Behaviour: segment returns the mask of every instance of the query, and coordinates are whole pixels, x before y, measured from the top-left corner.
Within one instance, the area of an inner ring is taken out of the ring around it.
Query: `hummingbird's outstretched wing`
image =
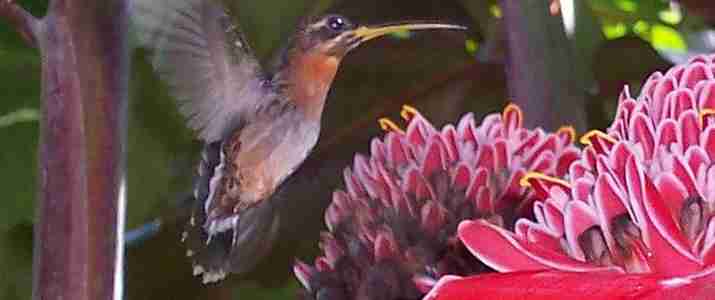
[[[167,83],[173,96],[178,102],[181,113],[187,117],[189,126],[198,132],[199,138],[207,142],[217,141],[233,130],[238,124],[255,110],[265,96],[265,89],[259,63],[243,37],[238,25],[220,0],[133,0],[131,11],[132,26],[138,37],[141,46],[153,50],[152,65],[163,81]]]

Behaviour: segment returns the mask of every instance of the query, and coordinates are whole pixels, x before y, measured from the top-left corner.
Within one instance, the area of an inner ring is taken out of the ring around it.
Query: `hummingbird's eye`
[[[334,17],[330,17],[327,21],[327,26],[332,30],[337,31],[341,31],[345,30],[348,26],[348,24],[346,20],[342,17],[336,16],[332,16]]]

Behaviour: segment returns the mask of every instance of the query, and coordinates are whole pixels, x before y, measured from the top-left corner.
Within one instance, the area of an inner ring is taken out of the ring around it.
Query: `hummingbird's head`
[[[357,25],[345,17],[340,15],[330,14],[321,17],[303,27],[300,33],[301,39],[300,43],[303,49],[311,52],[315,51],[323,55],[340,59],[346,55],[349,51],[355,48],[364,42],[382,36],[393,33],[414,30],[440,29],[453,30],[465,30],[463,26],[439,23],[415,22],[405,22],[389,24],[373,25]]]
[[[312,22],[303,25],[297,33],[294,40],[284,53],[282,62],[274,78],[297,105],[302,108],[309,117],[319,121],[325,100],[342,58],[350,51],[366,41],[388,34],[402,31],[432,29],[465,29],[465,27],[454,25],[435,23],[416,23],[412,22],[372,26],[358,26],[343,16],[337,15],[325,15]]]

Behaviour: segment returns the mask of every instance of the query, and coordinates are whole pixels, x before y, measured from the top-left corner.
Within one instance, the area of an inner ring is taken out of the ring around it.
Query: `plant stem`
[[[573,125],[579,133],[586,129],[585,103],[586,97],[586,85],[577,74],[575,59],[564,31],[560,16],[549,15],[549,1],[537,0],[501,0],[500,4],[502,8],[507,37],[508,48],[507,71],[509,93],[512,101],[518,104],[526,114],[525,123],[528,127],[540,126],[548,130],[553,130],[564,125]]]
[[[42,109],[39,158],[39,195],[35,233],[33,299],[52,299],[121,299],[121,274],[123,258],[122,238],[124,210],[122,189],[125,160],[125,140],[129,58],[127,44],[128,8],[125,0],[51,0],[46,16],[39,22],[11,0],[0,0],[0,17],[9,21],[29,44],[39,48],[42,56]]]

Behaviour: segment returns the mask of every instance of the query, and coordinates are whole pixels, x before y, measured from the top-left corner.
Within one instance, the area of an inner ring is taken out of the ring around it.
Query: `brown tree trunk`
[[[564,125],[572,125],[581,133],[586,127],[585,103],[586,97],[586,87],[576,69],[577,65],[565,33],[560,16],[550,15],[550,1],[540,0],[500,0],[508,44],[507,75],[510,100],[518,104],[525,112],[525,124],[529,127],[539,126],[552,130]]]
[[[47,15],[41,19],[35,19],[11,0],[2,0],[0,4],[0,16],[10,21],[30,44],[39,48],[42,56],[42,106],[38,203],[35,235],[33,299],[112,299],[121,295],[123,201],[121,189],[124,173],[124,149],[129,58],[126,34],[128,24],[127,3],[123,0],[51,0]]]

